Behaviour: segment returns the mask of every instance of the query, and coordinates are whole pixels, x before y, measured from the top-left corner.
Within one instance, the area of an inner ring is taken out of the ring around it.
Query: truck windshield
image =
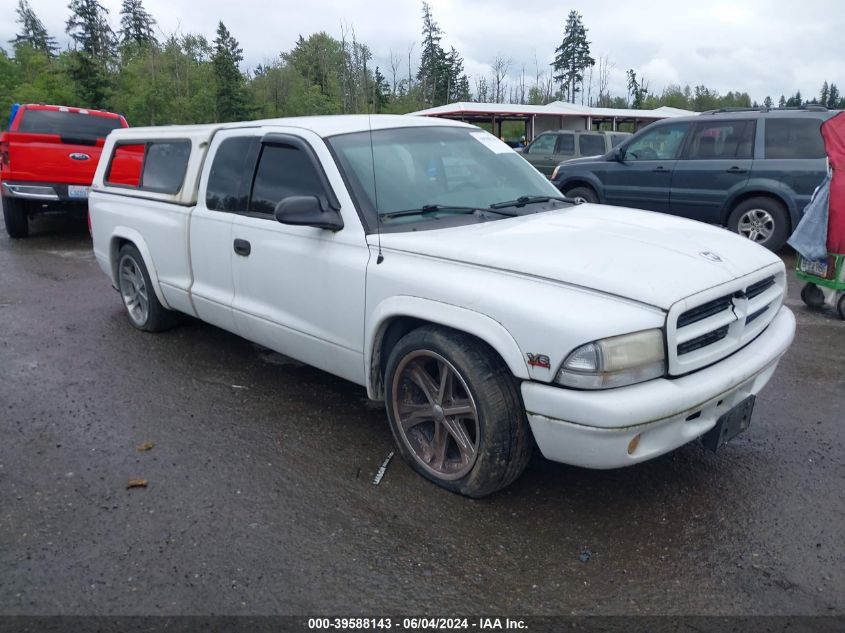
[[[492,205],[525,197],[541,197],[545,200],[557,199],[561,194],[538,171],[513,150],[490,134],[479,129],[437,126],[426,126],[360,132],[330,137],[328,141],[361,207],[374,224],[376,211],[384,223],[393,224],[437,220],[451,213],[465,216],[468,221],[484,221],[543,210],[539,208],[516,207],[515,213],[494,213],[472,214],[450,210],[490,209]]]
[[[63,136],[104,138],[111,131],[122,127],[120,118],[53,110],[40,110],[28,109],[23,112],[21,121],[17,131],[22,133],[47,134]]]

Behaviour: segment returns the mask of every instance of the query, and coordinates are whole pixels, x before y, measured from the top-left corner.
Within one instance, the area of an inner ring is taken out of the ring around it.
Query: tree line
[[[199,33],[163,34],[141,0],[123,0],[115,28],[108,10],[96,0],[70,0],[65,32],[71,44],[62,51],[27,0],[17,0],[17,32],[11,43],[11,54],[0,48],[0,112],[8,112],[11,103],[41,102],[106,109],[122,113],[133,126],[214,122],[312,114],[355,113],[404,113],[457,101],[476,101],[544,104],[556,100],[606,107],[656,108],[663,105],[698,111],[723,107],[756,105],[745,91],[721,94],[704,86],[667,86],[658,93],[651,91],[648,80],[633,69],[627,69],[627,94],[612,95],[609,85],[615,66],[608,57],[593,58],[582,15],[572,10],[564,23],[563,37],[550,63],[535,61],[533,78],[514,68],[511,59],[498,55],[490,65],[490,76],[476,76],[472,84],[464,69],[464,60],[454,46],[445,45],[445,34],[436,21],[430,6],[423,1],[420,46],[412,42],[405,51],[390,51],[387,68],[375,64],[369,46],[358,39],[353,26],[341,25],[339,37],[323,31],[298,38],[293,48],[246,72],[242,71],[243,51],[238,41],[221,20],[212,40]],[[804,99],[800,93],[779,99],[781,107],[815,103],[845,109],[845,100],[834,83],[825,82],[818,97]],[[768,96],[762,104],[772,106]]]

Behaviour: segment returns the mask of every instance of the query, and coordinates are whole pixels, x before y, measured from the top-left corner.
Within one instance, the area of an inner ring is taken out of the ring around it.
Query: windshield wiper
[[[406,216],[419,215],[425,217],[441,212],[466,215],[475,214],[483,214],[491,210],[500,215],[515,215],[507,212],[496,211],[492,207],[489,209],[482,209],[477,207],[457,206],[437,204],[426,204],[419,208],[391,212],[379,215],[381,219],[389,219]]]
[[[489,209],[501,209],[511,207],[515,207],[519,208],[531,204],[553,201],[558,201],[575,204],[575,200],[560,196],[541,196],[522,196],[514,200],[501,202],[489,205]]]

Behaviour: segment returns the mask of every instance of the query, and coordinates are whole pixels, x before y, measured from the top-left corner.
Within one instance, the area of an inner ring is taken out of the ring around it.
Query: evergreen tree
[[[55,38],[51,37],[41,21],[34,12],[30,6],[27,0],[19,0],[17,10],[16,10],[18,17],[16,21],[20,26],[20,31],[11,42],[16,48],[22,44],[28,44],[33,48],[43,52],[50,56],[54,56],[58,48]]]
[[[419,68],[417,74],[422,100],[426,105],[441,105],[447,102],[448,84],[449,80],[446,55],[440,44],[442,37],[442,31],[434,20],[430,5],[423,1],[423,27],[422,31],[423,41]]]
[[[244,88],[244,78],[239,69],[238,65],[243,59],[242,51],[237,40],[230,33],[221,20],[217,29],[217,37],[214,41],[214,51],[212,62],[215,80],[216,108],[216,118],[217,122],[236,121],[246,118],[247,114],[246,94]]]
[[[142,46],[157,41],[153,32],[153,28],[156,23],[155,19],[144,8],[142,0],[123,0],[121,11],[121,27],[119,32],[122,43],[132,42],[139,46]]]
[[[766,96],[763,102],[764,107],[768,108],[766,109],[771,109],[773,105],[773,101],[771,97],[770,96]]]
[[[823,83],[821,90],[820,95],[818,102],[822,105],[827,105],[829,98],[829,86],[826,80]]]
[[[70,73],[78,87],[79,98],[87,105],[98,108],[107,108],[110,95],[110,72],[113,64],[116,39],[108,21],[108,10],[96,0],[71,0],[69,7],[72,12],[66,23],[66,32],[74,42],[75,48],[70,59]]]
[[[784,95],[781,95],[779,101],[778,106],[779,108],[783,108],[786,107],[786,103],[787,103],[785,98]]]
[[[829,89],[829,93],[828,97],[827,102],[822,104],[831,109],[837,109],[842,107],[840,100],[840,95],[839,90],[835,83],[831,83]]]
[[[574,104],[576,95],[580,91],[583,84],[585,69],[595,64],[595,60],[590,56],[590,46],[586,36],[587,30],[582,23],[582,16],[573,10],[569,13],[565,27],[563,41],[555,50],[556,54],[552,67],[555,72],[554,79],[560,83],[564,98]]]

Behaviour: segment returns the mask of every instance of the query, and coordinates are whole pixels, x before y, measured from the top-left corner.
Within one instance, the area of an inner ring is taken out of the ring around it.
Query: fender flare
[[[161,290],[158,275],[149,248],[140,233],[136,230],[119,224],[113,230],[109,239],[109,256],[111,267],[112,285],[118,288],[117,270],[118,244],[122,240],[132,243],[139,251],[144,261],[154,291],[159,302],[167,309],[172,309],[166,300]]]
[[[510,332],[499,322],[481,313],[450,304],[418,297],[401,295],[389,297],[383,301],[371,312],[365,329],[364,348],[364,361],[367,377],[367,393],[373,400],[378,390],[373,380],[380,375],[381,355],[380,351],[384,335],[390,322],[399,317],[412,318],[452,328],[476,337],[488,344],[500,355],[514,376],[520,379],[530,379],[526,362],[522,352]]]

